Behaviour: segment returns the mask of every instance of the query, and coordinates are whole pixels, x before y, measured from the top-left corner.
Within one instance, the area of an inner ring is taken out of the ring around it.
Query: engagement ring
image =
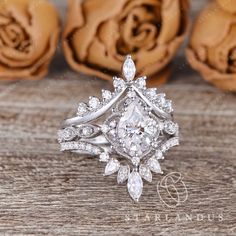
[[[173,120],[173,112],[171,100],[166,99],[165,93],[161,93],[155,88],[146,88],[146,76],[138,77],[135,81],[136,68],[131,56],[127,56],[122,68],[124,79],[116,77],[113,78],[114,91],[102,90],[102,99],[93,96],[89,97],[88,103],[79,103],[76,117],[65,120],[61,129],[58,133],[58,139],[61,147],[61,151],[69,151],[81,154],[87,154],[98,157],[100,161],[106,163],[104,175],[107,176],[117,172],[117,183],[121,184],[127,181],[127,188],[130,195],[135,201],[138,201],[143,191],[143,181],[152,182],[152,173],[163,174],[159,163],[164,157],[164,153],[170,148],[179,144],[178,131],[178,125]]]

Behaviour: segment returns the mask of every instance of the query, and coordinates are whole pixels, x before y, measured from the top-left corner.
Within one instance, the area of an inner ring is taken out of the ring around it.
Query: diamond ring
[[[62,151],[69,151],[81,154],[87,154],[98,157],[100,161],[106,163],[104,175],[107,176],[117,172],[117,179],[118,185],[127,181],[128,191],[133,200],[138,201],[143,191],[143,181],[152,182],[152,173],[163,174],[159,163],[164,157],[164,153],[173,146],[179,145],[178,124],[173,121],[173,115],[172,102],[166,98],[164,93],[158,93],[157,88],[146,88],[146,76],[139,77],[135,80],[136,68],[131,56],[127,56],[122,67],[123,75],[124,79],[116,77],[113,78],[114,91],[102,90],[102,99],[95,97],[89,97],[88,103],[79,103],[77,114],[75,117],[65,120],[62,126],[62,129],[58,131],[58,140]]]

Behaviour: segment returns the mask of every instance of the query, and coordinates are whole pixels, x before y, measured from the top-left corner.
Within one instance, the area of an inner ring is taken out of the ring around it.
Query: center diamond
[[[151,150],[151,144],[153,139],[156,135],[158,130],[156,121],[150,117],[147,111],[145,111],[144,106],[140,104],[139,100],[135,100],[130,103],[127,108],[123,115],[120,119],[117,126],[117,133],[123,144],[124,144],[125,152],[132,157],[134,156],[138,156],[140,157]]]

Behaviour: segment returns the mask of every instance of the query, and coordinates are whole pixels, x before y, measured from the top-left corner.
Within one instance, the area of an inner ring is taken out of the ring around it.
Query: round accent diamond
[[[102,96],[105,101],[107,101],[111,100],[112,96],[112,93],[108,90],[102,90]]]
[[[128,92],[127,96],[130,98],[134,98],[136,95],[135,91],[132,91],[132,90]]]
[[[137,87],[141,89],[145,89],[146,87],[146,77],[144,76],[145,77],[141,77],[136,80]]]
[[[150,88],[146,90],[146,95],[147,95],[149,99],[154,100],[157,96],[157,89],[155,88]]]
[[[163,103],[163,107],[162,107],[165,112],[170,113],[173,111],[172,106],[172,102],[170,100],[166,100],[164,104]]]
[[[87,113],[88,109],[87,104],[83,103],[79,103],[78,108],[77,115],[80,116],[81,116]]]
[[[140,162],[140,158],[138,157],[133,157],[132,160],[133,165],[138,166]]]
[[[92,129],[94,128],[87,126],[89,127],[84,127],[82,130],[82,135],[84,136],[88,136],[92,135],[94,130]]]
[[[116,90],[119,91],[123,90],[125,87],[125,81],[119,78],[115,77],[114,76],[113,83],[113,84]]]
[[[176,133],[178,128],[177,124],[171,121],[166,121],[164,124],[164,131],[169,134],[172,135]]]
[[[89,107],[93,110],[97,109],[99,107],[100,103],[99,99],[95,97],[90,97],[89,102]]]
[[[101,130],[103,133],[107,133],[109,130],[109,126],[104,124],[104,125],[101,126]]]
[[[104,152],[100,154],[99,159],[101,162],[108,162],[109,158],[109,154],[106,152]]]
[[[76,136],[76,130],[72,127],[68,127],[64,129],[59,131],[58,134],[58,139],[61,141],[69,141],[73,140]]]
[[[166,99],[165,101],[165,94],[163,93],[159,93],[161,94],[157,94],[155,101],[154,100],[155,104],[156,104],[162,107],[165,103]]]

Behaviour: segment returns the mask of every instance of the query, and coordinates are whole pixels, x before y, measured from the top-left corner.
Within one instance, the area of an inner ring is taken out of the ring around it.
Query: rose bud
[[[221,89],[227,91],[236,91],[236,15],[236,0],[217,0],[219,1],[210,3],[201,13],[195,23],[188,48],[186,52],[187,54],[188,60],[192,67],[201,73],[204,79]]]
[[[167,67],[177,51],[183,40],[188,27],[188,0],[170,0],[166,1],[152,0],[111,0],[107,1],[101,0],[69,0],[69,6],[67,16],[67,20],[63,35],[63,42],[64,53],[69,64],[74,70],[105,79],[110,80],[112,76],[118,74],[125,56],[130,53],[137,67],[137,75],[146,75],[155,79],[155,83],[165,82],[167,73]]]
[[[8,78],[12,79],[23,78],[31,78],[33,79],[42,77],[47,74],[49,64],[56,49],[59,36],[59,18],[57,12],[51,4],[46,0],[6,0],[0,2],[0,79]]]

